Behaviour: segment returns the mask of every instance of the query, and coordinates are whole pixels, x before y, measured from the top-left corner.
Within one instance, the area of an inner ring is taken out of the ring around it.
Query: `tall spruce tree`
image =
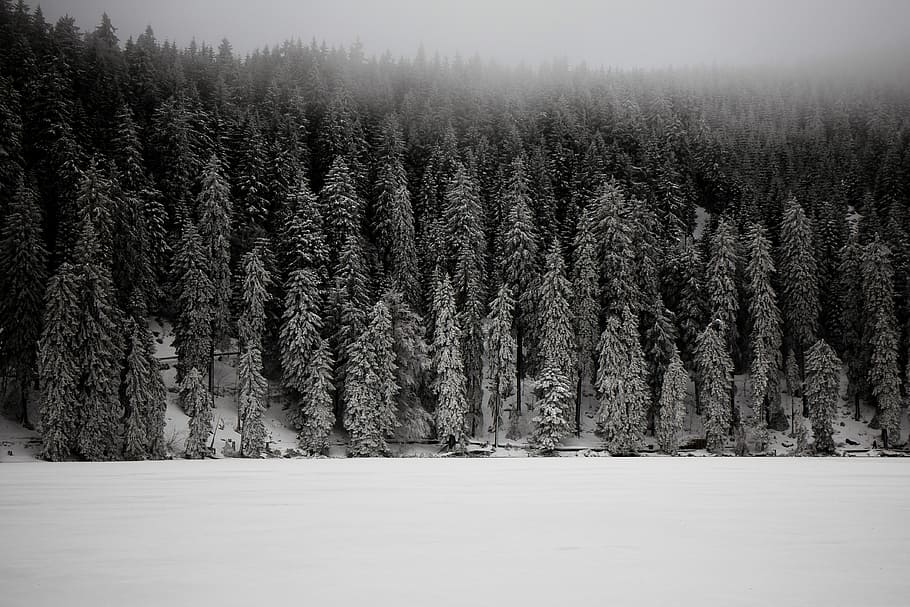
[[[299,392],[299,400],[297,420],[299,445],[310,455],[324,455],[328,453],[328,441],[335,424],[335,416],[333,406],[333,394],[335,390],[332,380],[332,371],[333,363],[328,341],[320,338],[309,360]]]
[[[344,425],[350,435],[350,454],[355,457],[387,455],[389,451],[387,441],[396,427],[395,400],[398,390],[395,380],[395,368],[391,317],[386,303],[380,300],[371,310],[369,324],[354,343],[349,352],[349,363],[345,379],[345,406]]]
[[[406,174],[402,160],[403,146],[401,130],[396,117],[390,114],[383,123],[379,163],[376,181],[375,230],[386,270],[396,288],[404,295],[407,302],[416,309],[421,303],[413,212]]]
[[[518,157],[512,164],[510,181],[506,187],[505,202],[508,213],[503,245],[506,281],[515,298],[514,316],[516,340],[516,403],[512,411],[513,422],[510,426],[510,436],[517,439],[517,418],[521,416],[522,396],[522,380],[525,374],[527,358],[526,346],[529,341],[535,310],[533,295],[538,277],[537,265],[539,252],[538,238],[531,209],[529,188],[523,161]]]
[[[581,407],[583,383],[586,379],[593,384],[594,376],[596,347],[599,334],[600,299],[599,288],[599,274],[597,260],[597,247],[592,228],[592,220],[587,211],[579,220],[574,245],[574,254],[572,274],[572,307],[575,335],[576,374],[577,380],[574,413],[574,430],[578,436],[581,431]]]
[[[230,253],[232,207],[229,188],[223,174],[221,161],[217,155],[212,154],[202,173],[201,188],[197,202],[199,215],[198,228],[208,277],[212,282],[211,317],[211,325],[212,338],[210,358],[215,349],[227,336],[230,317],[231,286]]]
[[[893,271],[890,259],[890,250],[877,238],[866,247],[863,262],[863,291],[866,303],[866,325],[865,338],[871,347],[868,381],[877,406],[878,421],[881,427],[883,443],[887,447],[896,445],[900,440],[900,406],[899,337],[895,315],[893,288]]]
[[[491,309],[488,319],[485,346],[488,360],[487,369],[487,387],[491,394],[492,423],[490,428],[494,433],[494,448],[498,446],[499,429],[503,423],[501,413],[504,401],[512,392],[514,388],[513,380],[515,371],[515,352],[516,344],[514,336],[514,303],[507,285],[502,285],[491,305]]]
[[[20,182],[18,189],[6,209],[0,233],[0,337],[0,368],[10,369],[19,395],[19,420],[25,427],[31,427],[28,412],[29,389],[34,372],[37,353],[37,343],[41,333],[44,290],[46,281],[47,253],[42,235],[42,216],[34,190]]]
[[[78,414],[77,383],[79,379],[79,363],[74,345],[79,327],[79,313],[80,283],[71,264],[64,261],[48,284],[42,334],[38,344],[38,370],[40,394],[39,402],[42,434],[42,457],[51,461],[64,460],[76,454],[76,433],[78,425]]]
[[[333,161],[322,188],[319,193],[319,202],[329,253],[329,264],[333,269],[338,264],[350,234],[359,234],[362,217],[362,203],[357,191],[355,182],[345,158],[337,155]]]
[[[866,395],[868,391],[867,373],[869,362],[869,349],[864,337],[865,303],[863,289],[863,248],[860,244],[855,229],[841,253],[841,262],[839,267],[841,302],[841,333],[843,341],[841,345],[848,381],[848,396],[852,399],[854,407],[854,420],[859,421],[861,417],[860,402]]]
[[[445,274],[436,290],[436,317],[433,341],[433,369],[434,373],[433,388],[437,398],[436,411],[437,440],[451,448],[458,446],[463,448],[465,441],[465,420],[468,409],[466,394],[464,367],[460,344],[461,332],[457,323],[454,294],[448,275]]]
[[[558,241],[554,240],[546,260],[546,268],[541,280],[537,295],[539,312],[537,316],[539,343],[538,353],[543,369],[547,370],[548,382],[538,393],[541,398],[545,397],[561,405],[565,429],[569,429],[573,418],[572,400],[558,401],[552,399],[563,396],[563,386],[556,380],[560,378],[571,385],[574,376],[576,364],[575,343],[573,327],[573,317],[570,303],[572,297],[571,286],[566,276],[565,266]],[[547,434],[551,437],[557,436],[552,431]]]
[[[174,348],[178,357],[177,378],[180,383],[191,367],[200,370],[208,369],[211,351],[213,304],[215,293],[208,269],[200,235],[192,223],[184,224],[181,241],[175,254],[173,269],[177,310],[177,317],[174,327]]]
[[[711,255],[707,265],[705,288],[709,310],[712,318],[720,319],[723,323],[725,332],[724,338],[730,355],[734,355],[737,342],[736,326],[739,303],[736,281],[738,258],[738,245],[735,225],[730,218],[721,218],[711,240]]]
[[[600,409],[596,418],[599,431],[605,439],[607,448],[611,453],[618,454],[634,453],[640,445],[646,428],[646,416],[649,405],[649,391],[646,383],[644,358],[638,335],[637,317],[626,306],[620,314],[610,313],[600,340],[600,353],[596,386],[600,403]]]
[[[121,315],[114,303],[114,294],[108,263],[104,258],[91,218],[86,213],[82,218],[79,237],[74,254],[74,271],[79,278],[79,287],[81,291],[78,328],[74,345],[78,355],[77,397],[79,406],[77,449],[82,457],[91,460],[119,458],[122,454],[121,429],[122,408],[118,396],[120,370],[119,365],[122,344],[119,338]]]
[[[833,426],[837,416],[837,411],[842,364],[831,347],[823,340],[818,340],[806,354],[806,370],[805,393],[810,403],[810,417],[815,440],[814,447],[816,452],[826,454],[834,453],[835,447],[833,436]]]
[[[263,263],[261,252],[256,248],[244,255],[242,263],[243,272],[240,311],[238,322],[238,333],[240,338],[241,352],[238,378],[240,386],[238,420],[241,436],[241,455],[255,457],[261,454],[265,446],[266,431],[263,418],[264,406],[263,399],[268,386],[262,374],[262,344],[266,321],[266,306],[269,300],[268,290],[272,283],[271,278]]]
[[[748,232],[749,250],[749,259],[746,270],[747,278],[748,304],[751,328],[750,338],[751,360],[750,376],[752,387],[752,406],[758,431],[761,437],[773,420],[771,406],[778,402],[778,380],[782,364],[781,355],[781,318],[772,281],[775,270],[771,254],[771,244],[762,227],[756,224]]]
[[[323,230],[321,210],[316,197],[311,191],[305,174],[298,173],[293,186],[289,191],[285,204],[285,214],[282,225],[278,231],[281,235],[276,247],[285,280],[296,270],[309,269],[313,270],[322,282],[326,282],[329,270],[329,252]]]
[[[298,432],[298,438],[301,448],[311,454],[323,453],[327,448],[327,442],[335,423],[333,394],[335,390],[332,380],[333,359],[327,341],[321,335],[323,323],[319,313],[321,306],[317,274],[311,268],[292,271],[286,288],[287,292],[279,340],[279,345],[283,376],[283,384],[291,399],[291,418]]]
[[[722,320],[714,319],[701,334],[696,345],[696,362],[705,416],[704,422],[708,449],[714,453],[722,453],[724,445],[724,437],[727,433],[731,422],[730,395],[732,387],[733,363],[727,348],[726,331]]]
[[[402,436],[407,439],[424,439],[430,437],[432,430],[432,418],[421,402],[423,394],[426,373],[430,367],[429,348],[424,336],[424,320],[408,303],[403,294],[396,290],[390,290],[383,297],[389,309],[392,321],[393,345],[395,356],[395,381],[399,388],[396,398],[396,408]]]
[[[812,226],[802,206],[792,198],[787,202],[781,224],[780,243],[780,276],[782,287],[782,302],[787,336],[793,349],[797,352],[798,358],[802,359],[802,353],[815,342],[818,328],[819,306],[817,275],[817,265],[814,255]]]
[[[670,455],[676,455],[679,448],[679,440],[686,412],[686,397],[688,388],[689,376],[683,366],[678,350],[675,350],[664,375],[659,402],[659,413],[657,427],[657,435],[661,450]]]
[[[154,337],[145,319],[147,309],[141,291],[137,290],[132,298],[129,317],[125,323],[130,331],[126,346],[126,354],[121,385],[121,399],[126,411],[124,456],[128,459],[162,458],[165,454],[164,432],[167,403],[167,391],[159,369],[159,362],[156,356]]]
[[[183,409],[189,417],[188,424],[188,433],[185,444],[185,457],[189,459],[202,459],[211,454],[211,450],[208,443],[209,437],[212,433],[213,417],[211,402],[199,370],[193,367],[186,374],[180,386],[180,398]]]
[[[572,394],[571,383],[564,371],[557,366],[553,359],[546,359],[543,363],[543,369],[537,380],[536,390],[537,394],[536,413],[532,421],[534,426],[530,439],[531,444],[545,453],[553,452],[563,438],[570,432],[570,425],[567,416],[567,403],[571,403]]]

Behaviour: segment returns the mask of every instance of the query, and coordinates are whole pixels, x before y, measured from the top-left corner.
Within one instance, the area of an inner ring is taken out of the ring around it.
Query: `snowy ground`
[[[9,607],[145,605],[614,605],[899,606],[910,596],[910,468],[900,459],[708,458],[550,459],[242,460],[5,466],[0,474],[0,534],[4,554],[0,572],[0,603]]]

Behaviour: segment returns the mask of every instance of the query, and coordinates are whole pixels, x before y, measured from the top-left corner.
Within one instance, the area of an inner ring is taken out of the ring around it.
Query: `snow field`
[[[6,466],[0,475],[0,534],[6,554],[0,569],[0,593],[6,606],[189,605],[621,605],[906,606],[910,565],[910,467],[896,459],[738,458],[642,458],[453,460],[411,459],[387,460],[239,460]]]

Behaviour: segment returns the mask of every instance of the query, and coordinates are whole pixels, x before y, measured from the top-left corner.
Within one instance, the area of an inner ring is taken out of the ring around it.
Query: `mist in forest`
[[[694,0],[683,2],[672,0],[566,0],[558,3],[541,0],[386,0],[380,3],[361,0],[275,0],[255,3],[248,0],[78,0],[47,0],[40,5],[50,23],[69,13],[84,31],[94,29],[99,13],[108,12],[122,41],[142,33],[149,24],[181,48],[194,40],[216,46],[225,36],[240,55],[293,38],[346,47],[360,40],[368,57],[389,51],[394,58],[414,56],[422,44],[428,55],[474,57],[511,65],[526,63],[532,65],[558,58],[595,67],[651,68],[690,65],[776,66],[823,65],[864,67],[899,61],[902,54],[910,55],[910,2],[899,0],[772,0],[758,1]]]

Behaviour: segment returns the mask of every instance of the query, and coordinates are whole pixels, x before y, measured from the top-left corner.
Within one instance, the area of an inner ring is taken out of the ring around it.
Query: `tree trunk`
[[[858,391],[854,395],[854,421],[861,421],[860,397]]]
[[[28,414],[28,379],[19,382],[20,386],[20,423],[27,429],[32,430],[34,428],[30,422]]]
[[[498,439],[501,410],[501,397],[497,388],[493,396],[494,400],[493,425],[494,435],[494,450],[498,449]]]
[[[580,422],[581,412],[582,386],[583,380],[582,375],[580,372],[577,382],[577,387],[575,411],[575,431],[576,437],[580,437],[581,429]]]
[[[517,344],[516,371],[516,382],[517,386],[515,411],[514,413],[516,417],[520,417],[521,413],[522,391],[523,363],[523,351],[522,347],[523,341],[523,332],[520,327],[517,332],[516,340]]]

